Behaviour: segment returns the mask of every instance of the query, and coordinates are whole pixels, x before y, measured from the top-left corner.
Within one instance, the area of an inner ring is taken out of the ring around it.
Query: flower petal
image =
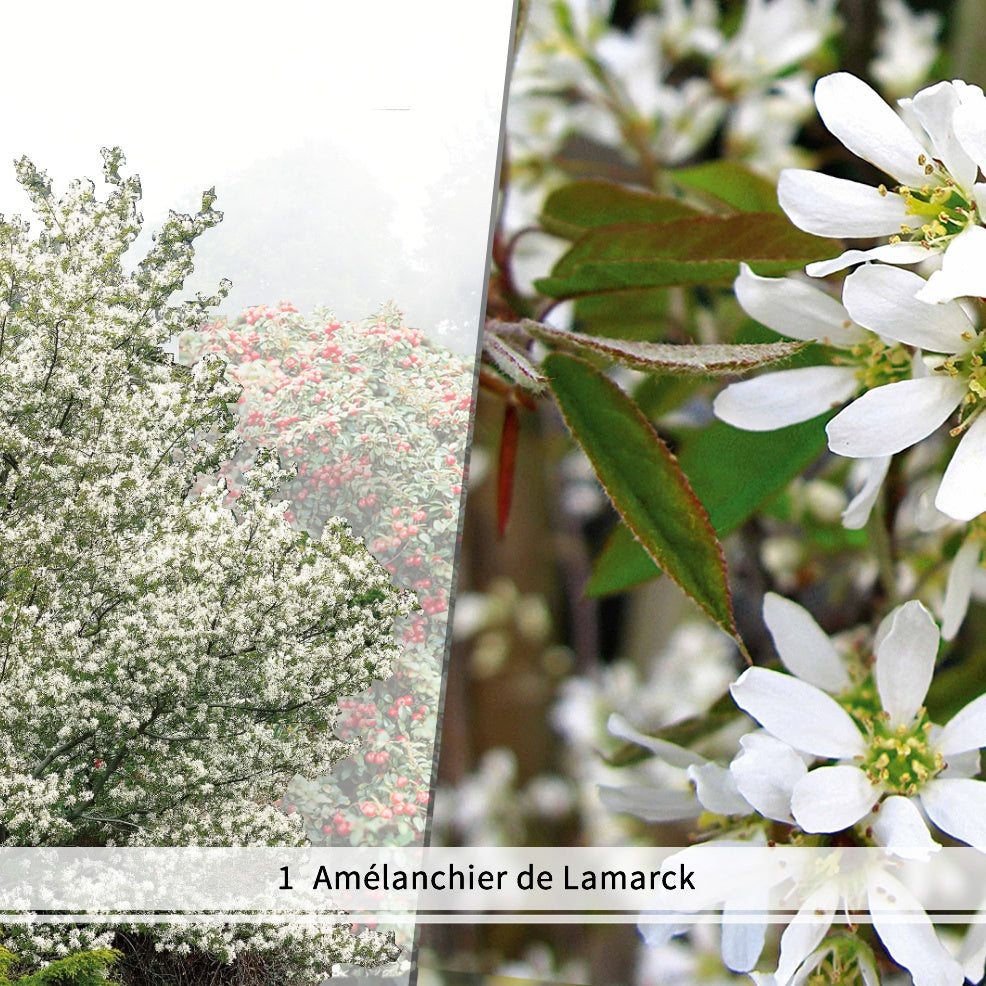
[[[749,815],[751,805],[747,802],[738,790],[735,779],[728,768],[711,762],[700,766],[690,766],[686,774],[695,786],[697,799],[705,809],[718,815]]]
[[[827,766],[809,771],[796,785],[792,794],[792,814],[799,825],[808,833],[837,832],[849,828],[872,811],[874,804],[879,801],[880,793],[858,767],[847,765]]]
[[[764,598],[763,616],[782,662],[791,673],[826,692],[837,693],[848,687],[851,682],[843,661],[828,637],[808,612],[801,606],[774,593],[767,593]]]
[[[732,761],[729,768],[735,779],[737,788],[742,796],[763,816],[782,822],[790,822],[793,817],[790,810],[791,797],[794,786],[808,772],[802,756],[789,746],[761,729],[740,738],[742,750]]]
[[[959,304],[955,302],[944,305],[930,305],[914,297],[928,283],[916,273],[887,265],[864,265],[845,280],[843,299],[846,308],[856,322],[882,336],[935,353],[950,354],[967,351],[975,334],[975,328]]]
[[[893,613],[889,631],[876,649],[875,678],[883,709],[890,715],[890,726],[911,725],[923,703],[932,679],[940,641],[939,630],[932,616],[920,602],[913,600],[898,607]]]
[[[764,920],[757,923],[742,923],[725,919],[722,926],[721,949],[723,963],[733,972],[742,973],[749,972],[760,958],[766,937],[767,925]],[[759,893],[754,893],[750,899],[740,902],[740,906],[729,906],[738,902],[729,902],[723,909],[723,918],[745,910],[755,910],[764,911],[769,908],[769,895],[765,889]]]
[[[715,416],[737,428],[754,431],[768,431],[808,420],[843,403],[853,396],[858,387],[854,372],[851,367],[817,366],[773,372],[729,385],[718,395],[713,404]]]
[[[916,296],[919,300],[931,303],[937,303],[960,297],[986,297],[986,228],[979,226],[970,226],[952,240],[945,250],[941,270],[932,273],[925,286]]]
[[[746,313],[764,325],[783,335],[796,339],[825,341],[836,346],[851,346],[867,337],[857,326],[853,326],[843,305],[826,292],[803,281],[786,277],[767,278],[756,275],[744,262],[733,285],[737,299]]]
[[[826,427],[830,449],[837,454],[857,458],[868,458],[892,455],[922,440],[936,430],[960,403],[966,390],[961,382],[948,377],[937,376],[901,381],[877,387],[865,393],[840,412]]]
[[[661,739],[644,734],[636,729],[622,716],[617,713],[612,713],[607,721],[607,728],[611,735],[642,747],[673,767],[683,768],[706,763],[706,758],[688,749]]]
[[[975,182],[977,174],[977,166],[963,147],[955,130],[954,116],[960,107],[960,95],[953,82],[940,82],[917,93],[909,103],[930,138],[934,149],[934,157],[940,160],[961,188],[970,189]]]
[[[831,260],[814,262],[806,266],[805,270],[808,275],[814,277],[823,277],[857,264],[869,261],[880,261],[890,264],[910,265],[922,262],[936,255],[939,251],[927,248],[915,242],[902,241],[897,243],[890,243],[866,250],[852,249]]]
[[[986,415],[980,414],[973,422],[962,437],[946,469],[935,500],[935,506],[943,513],[957,520],[969,521],[986,511]]]
[[[971,596],[974,573],[979,564],[983,545],[976,539],[966,539],[963,543],[952,562],[947,581],[944,599],[941,610],[942,638],[947,641],[954,638],[966,616]]]
[[[891,957],[910,972],[915,986],[963,986],[964,976],[962,969],[941,943],[930,920],[913,894],[899,881],[886,872],[882,872],[870,879],[867,896],[867,903],[876,931]],[[913,921],[901,922],[901,912],[913,917]]]
[[[702,812],[702,807],[691,790],[683,791],[662,790],[647,786],[634,785],[617,788],[599,786],[600,799],[605,806],[615,812],[632,814],[647,821],[656,822],[678,821],[698,817]]]
[[[781,937],[780,953],[776,975],[778,983],[788,984],[807,957],[811,954],[831,928],[831,919],[839,903],[839,893],[835,881],[827,881],[807,896]]]
[[[852,152],[905,184],[921,186],[927,179],[923,163],[919,164],[919,157],[928,157],[927,152],[897,113],[868,85],[849,73],[841,72],[821,78],[815,86],[815,100],[820,116],[828,129]]]
[[[894,855],[908,859],[927,861],[931,853],[938,851],[942,846],[933,839],[919,810],[911,799],[900,796],[887,797],[881,804],[879,812],[875,814],[871,827],[877,842],[892,851]]]
[[[877,189],[857,182],[801,169],[786,169],[780,173],[778,185],[778,201],[792,222],[804,231],[817,235],[844,238],[870,237],[898,234],[902,225],[911,225],[918,220],[907,214],[905,201],[896,194],[881,195]]]
[[[972,846],[982,852],[986,852],[986,782],[965,778],[951,779],[937,779],[927,784],[920,794],[921,802],[931,821],[943,831],[955,838]]]
[[[967,86],[962,93],[961,105],[954,110],[951,119],[951,126],[957,140],[971,159],[980,165],[986,166],[986,98],[981,90],[977,91],[976,87]]]
[[[935,742],[935,746],[940,753],[946,757],[986,747],[986,695],[980,695],[957,712],[942,729]]]
[[[776,737],[796,749],[815,756],[847,759],[865,753],[865,745],[862,735],[850,716],[828,695],[814,686],[789,675],[761,668],[748,668],[729,689],[736,704]]]
[[[851,530],[862,529],[867,524],[892,460],[892,456],[859,459],[856,465],[862,471],[865,478],[861,487],[842,513],[842,522],[844,527]]]

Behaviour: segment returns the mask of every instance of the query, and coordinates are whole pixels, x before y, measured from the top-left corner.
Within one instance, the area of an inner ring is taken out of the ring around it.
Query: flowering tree
[[[375,315],[359,321],[342,321],[326,310],[303,316],[285,301],[276,307],[254,306],[234,321],[217,320],[183,336],[180,347],[190,360],[211,352],[221,355],[242,387],[237,428],[244,446],[223,469],[231,505],[239,498],[247,465],[255,448],[274,446],[297,470],[284,490],[289,505],[285,515],[297,528],[317,532],[338,512],[363,533],[372,552],[400,584],[416,592],[422,606],[403,629],[404,653],[392,676],[364,694],[350,694],[340,700],[339,736],[363,740],[359,751],[335,765],[331,775],[297,777],[283,801],[284,810],[303,816],[310,839],[348,844],[410,843],[423,837],[429,802],[448,604],[450,598],[467,435],[472,407],[473,366],[405,323],[400,311],[388,304]]]
[[[301,828],[273,804],[293,774],[322,774],[349,749],[332,734],[336,699],[386,675],[399,651],[392,638],[392,623],[415,607],[343,522],[333,519],[316,538],[287,524],[279,489],[288,477],[271,450],[259,449],[231,509],[225,480],[205,479],[194,498],[187,495],[237,450],[230,406],[240,395],[221,360],[207,355],[190,370],[174,365],[159,348],[172,336],[201,323],[210,298],[174,305],[168,301],[190,271],[195,239],[221,219],[208,192],[197,216],[172,214],[134,273],[125,273],[122,256],[140,230],[138,178],[121,176],[122,153],[104,151],[108,196],[100,200],[91,182],[77,182],[58,198],[45,175],[23,158],[17,174],[31,200],[39,228],[34,236],[20,219],[0,224],[0,413],[4,422],[0,451],[0,677],[7,700],[0,709],[0,845],[72,845],[303,844]],[[332,960],[388,955],[387,946],[334,934],[287,947],[285,980],[305,981]],[[204,932],[192,937],[227,957],[285,948],[284,934],[272,934],[266,945]],[[5,944],[20,955],[26,943],[13,934]],[[33,952],[45,954],[44,944],[29,938]]]

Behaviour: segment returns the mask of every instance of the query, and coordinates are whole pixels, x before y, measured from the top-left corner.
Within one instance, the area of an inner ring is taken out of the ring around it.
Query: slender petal
[[[729,385],[716,398],[713,405],[715,414],[726,423],[745,430],[768,431],[808,420],[843,403],[853,396],[858,387],[854,370],[850,367],[816,366],[773,372]]]
[[[957,955],[958,961],[962,964],[967,980],[972,983],[980,983],[983,979],[986,972],[986,924],[976,921],[971,924],[963,940]]]
[[[803,607],[774,593],[767,593],[764,599],[763,615],[781,660],[791,673],[826,692],[837,693],[848,687],[851,683],[843,661],[828,637]]]
[[[738,791],[736,782],[729,769],[718,764],[709,762],[701,766],[690,766],[686,774],[695,786],[697,799],[705,809],[719,815],[749,815],[751,806]]]
[[[930,138],[935,151],[934,157],[941,160],[950,174],[963,189],[970,189],[976,180],[977,166],[962,145],[955,130],[954,115],[960,107],[961,102],[958,90],[953,82],[942,82],[918,92],[909,103]]]
[[[930,920],[913,894],[899,881],[885,871],[871,879],[867,895],[867,904],[878,935],[892,958],[910,972],[915,986],[963,986],[964,976],[962,969],[941,943]],[[900,920],[902,911],[914,920],[905,923]]]
[[[865,250],[853,249],[847,251],[835,258],[810,264],[804,269],[808,275],[814,277],[824,277],[860,263],[871,261],[879,261],[891,264],[909,265],[925,261],[939,253],[914,242],[901,241],[887,244]]]
[[[926,438],[943,423],[961,402],[966,388],[961,381],[941,376],[900,381],[878,387],[865,393],[840,412],[827,426],[829,449],[838,454],[855,458],[881,457],[895,454]]]
[[[965,618],[970,600],[974,573],[979,565],[983,545],[976,539],[967,539],[963,543],[952,562],[949,572],[941,614],[943,640],[953,640]]]
[[[921,301],[937,303],[960,297],[986,297],[986,228],[979,226],[969,226],[948,245],[943,257],[941,269],[933,273],[916,297]]]
[[[948,721],[935,741],[936,748],[945,757],[986,747],[986,695],[982,695],[967,704]]]
[[[692,791],[676,791],[662,790],[644,786],[628,786],[619,788],[600,787],[599,792],[602,803],[612,811],[632,814],[647,821],[656,822],[678,821],[698,817],[702,812],[702,808]]]
[[[847,310],[856,322],[882,336],[935,353],[953,354],[967,350],[975,334],[975,328],[959,304],[930,305],[915,298],[916,293],[926,286],[926,280],[913,272],[887,265],[864,265],[848,276],[844,285],[843,300]]]
[[[896,194],[881,195],[878,189],[856,182],[802,169],[787,169],[781,172],[778,185],[778,201],[793,223],[805,231],[819,236],[868,237],[898,234],[902,225],[913,225],[917,218],[908,215],[904,200]]]
[[[986,511],[986,414],[980,414],[973,422],[962,437],[946,469],[935,500],[935,506],[943,513],[957,520],[969,521]]]
[[[980,89],[977,93],[975,87],[966,87],[963,93],[961,104],[952,114],[951,123],[956,139],[971,159],[981,166],[986,166],[986,97]]]
[[[875,678],[883,709],[889,714],[891,726],[908,725],[914,720],[923,703],[932,679],[940,640],[938,628],[931,615],[920,602],[913,600],[898,607],[894,612],[890,630],[876,649]]]
[[[810,771],[795,786],[792,796],[792,812],[796,821],[808,833],[837,832],[849,828],[870,812],[879,800],[880,794],[860,768],[848,765],[838,765],[829,767],[821,767]]]
[[[781,937],[779,960],[776,975],[777,981],[782,984],[788,983],[808,956],[814,951],[831,927],[831,920],[839,903],[839,892],[835,881],[826,881],[819,888],[808,895]]]
[[[931,853],[938,851],[941,847],[931,836],[927,826],[918,808],[912,800],[901,796],[887,797],[881,804],[879,812],[875,814],[872,829],[877,842],[889,849],[897,856],[904,858],[927,861]]]
[[[788,675],[760,668],[748,668],[730,688],[734,701],[773,735],[796,749],[815,756],[847,759],[865,753],[865,744],[861,733],[849,715],[828,695],[814,686]]]
[[[862,486],[846,507],[842,514],[843,527],[852,530],[862,529],[867,524],[892,460],[892,455],[858,460],[857,466],[865,468],[865,478]]]
[[[815,86],[815,99],[819,113],[827,128],[852,152],[905,184],[921,186],[926,180],[923,162],[919,164],[918,157],[927,157],[927,152],[897,113],[868,85],[849,73],[841,72],[821,78]]]
[[[791,796],[794,787],[807,771],[803,758],[789,746],[764,731],[755,731],[740,738],[742,751],[729,765],[740,793],[761,815],[778,821],[789,822],[793,820],[790,809]]]
[[[785,277],[759,277],[745,264],[740,264],[740,273],[734,283],[735,296],[746,313],[764,325],[783,335],[796,339],[825,341],[837,346],[847,347],[865,339],[866,335],[858,326],[854,326],[842,304],[826,292],[803,281]]]
[[[927,784],[920,794],[922,804],[932,822],[943,831],[955,838],[972,846],[982,852],[986,852],[986,782],[960,777],[959,779],[937,779]]]
[[[613,712],[606,723],[610,734],[646,749],[671,766],[682,768],[707,763],[706,758],[690,750],[664,740],[646,735],[635,729],[623,716]]]
[[[740,923],[726,920],[722,924],[721,953],[724,964],[733,972],[742,973],[749,972],[758,961],[763,950],[767,928],[766,922]],[[754,891],[747,900],[734,902],[730,901],[723,909],[723,916],[728,917],[739,911],[748,910],[766,911],[769,906],[769,896],[766,889],[758,892]]]

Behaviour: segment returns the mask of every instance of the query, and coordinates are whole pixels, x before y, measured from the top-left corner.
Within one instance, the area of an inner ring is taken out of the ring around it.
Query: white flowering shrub
[[[0,222],[0,639],[0,682],[6,699],[0,707],[0,846],[302,844],[303,832],[273,804],[294,774],[322,775],[349,750],[333,733],[337,699],[386,676],[399,652],[392,625],[416,606],[341,520],[329,520],[316,538],[286,522],[280,488],[290,477],[271,450],[259,448],[232,506],[224,479],[210,479],[237,448],[232,409],[240,394],[223,361],[209,354],[189,369],[174,365],[160,348],[170,337],[202,323],[210,298],[174,305],[170,300],[190,271],[195,239],[221,219],[208,192],[197,216],[171,214],[146,257],[128,274],[123,256],[141,228],[139,180],[121,175],[122,153],[104,151],[105,200],[84,180],[57,197],[44,173],[23,158],[17,174],[33,205],[36,229],[19,219]],[[295,951],[323,970],[342,944],[335,934]],[[13,934],[6,944],[16,955],[47,948]],[[252,955],[258,932],[253,928],[238,939]],[[372,947],[352,940],[349,953],[368,955]]]
[[[472,407],[473,368],[469,362],[405,324],[402,313],[391,304],[362,321],[342,321],[326,310],[303,316],[287,301],[275,307],[253,306],[234,321],[217,320],[181,337],[183,360],[215,352],[230,364],[230,372],[242,386],[236,430],[244,443],[236,457],[223,467],[230,505],[241,495],[245,468],[257,448],[275,446],[295,468],[295,477],[283,488],[290,523],[316,533],[335,514],[344,515],[365,537],[370,550],[399,584],[417,593],[421,608],[402,629],[404,653],[392,676],[366,693],[347,695],[340,700],[339,737],[362,740],[359,750],[334,766],[332,775],[297,778],[282,803],[285,811],[302,815],[310,839],[354,844],[410,843],[422,839],[428,810],[448,606],[451,590],[468,429]]]

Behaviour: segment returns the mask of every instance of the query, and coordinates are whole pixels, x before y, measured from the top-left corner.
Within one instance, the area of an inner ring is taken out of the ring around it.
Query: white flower
[[[970,601],[977,588],[977,583],[982,581],[982,565],[985,546],[982,527],[974,526],[970,530],[955,556],[950,567],[941,609],[942,637],[946,640],[951,640],[955,637],[964,621]]]
[[[826,938],[837,913],[853,910],[868,910],[879,938],[893,960],[910,972],[914,986],[961,986],[964,979],[962,967],[946,950],[915,895],[892,874],[890,861],[874,860],[872,856],[848,855],[835,850],[830,868],[813,867],[800,877],[801,889],[809,891],[798,911],[782,935],[777,969],[773,974],[751,973],[755,986],[798,986],[815,980],[809,976],[825,961],[835,982],[858,982],[857,976],[867,986],[878,986],[880,980],[870,951],[855,940],[842,937]],[[904,913],[909,917],[905,923],[901,918]]]
[[[838,454],[855,458],[890,456],[930,436],[960,406],[960,421],[952,434],[964,433],[940,484],[935,503],[939,510],[956,520],[970,520],[986,510],[986,418],[981,414],[986,396],[984,357],[986,346],[963,307],[955,301],[933,306],[914,298],[924,281],[916,274],[889,266],[867,264],[846,279],[843,298],[847,310],[856,322],[887,338],[943,356],[933,361],[932,372],[918,374],[925,364],[916,359],[914,379],[894,381],[872,388],[842,411],[827,426],[830,449]]]
[[[863,387],[905,378],[910,373],[911,355],[899,346],[888,345],[853,320],[844,305],[820,289],[795,278],[761,278],[743,263],[733,288],[743,310],[770,329],[795,339],[818,340],[843,352],[840,365],[806,367],[771,372],[727,386],[716,398],[713,405],[716,416],[735,427],[757,431],[772,430],[807,421],[847,401]],[[861,488],[842,514],[844,526],[854,529],[864,527],[890,463],[890,456],[878,455],[868,460]]]
[[[986,783],[971,779],[979,770],[979,749],[986,744],[986,695],[971,701],[941,729],[930,722],[922,705],[933,675],[939,640],[938,629],[929,613],[915,600],[896,608],[883,622],[876,633],[872,673],[863,678],[864,668],[851,675],[824,633],[800,606],[770,594],[765,601],[765,617],[783,661],[795,676],[760,668],[748,668],[731,688],[734,701],[773,735],[799,752],[838,763],[811,768],[793,786],[790,809],[798,826],[811,833],[843,831],[866,819],[867,834],[902,855],[922,854],[936,848],[921,814],[953,837],[986,852]],[[756,782],[764,789],[778,773],[770,758],[762,757]],[[751,780],[736,774],[740,793],[751,793]]]
[[[835,30],[837,25],[834,14],[835,0],[747,0],[739,29],[713,61],[712,75],[724,89],[744,90],[762,85],[814,53]]]
[[[825,125],[851,151],[891,176],[897,185],[877,188],[811,171],[788,170],[781,173],[778,189],[779,202],[796,226],[816,235],[856,238],[890,236],[890,243],[870,250],[852,250],[833,260],[809,265],[808,273],[819,277],[869,258],[910,265],[946,248],[965,230],[979,221],[977,165],[986,160],[986,132],[977,115],[984,101],[982,90],[959,81],[943,82],[925,89],[901,103],[922,131],[920,138],[868,85],[844,71],[820,79],[815,88],[815,102]]]
[[[903,0],[881,0],[880,9],[882,25],[877,37],[877,54],[870,65],[869,72],[888,96],[900,96],[912,91],[925,80],[939,52],[938,37],[941,27],[941,16],[933,11],[913,12]]]

